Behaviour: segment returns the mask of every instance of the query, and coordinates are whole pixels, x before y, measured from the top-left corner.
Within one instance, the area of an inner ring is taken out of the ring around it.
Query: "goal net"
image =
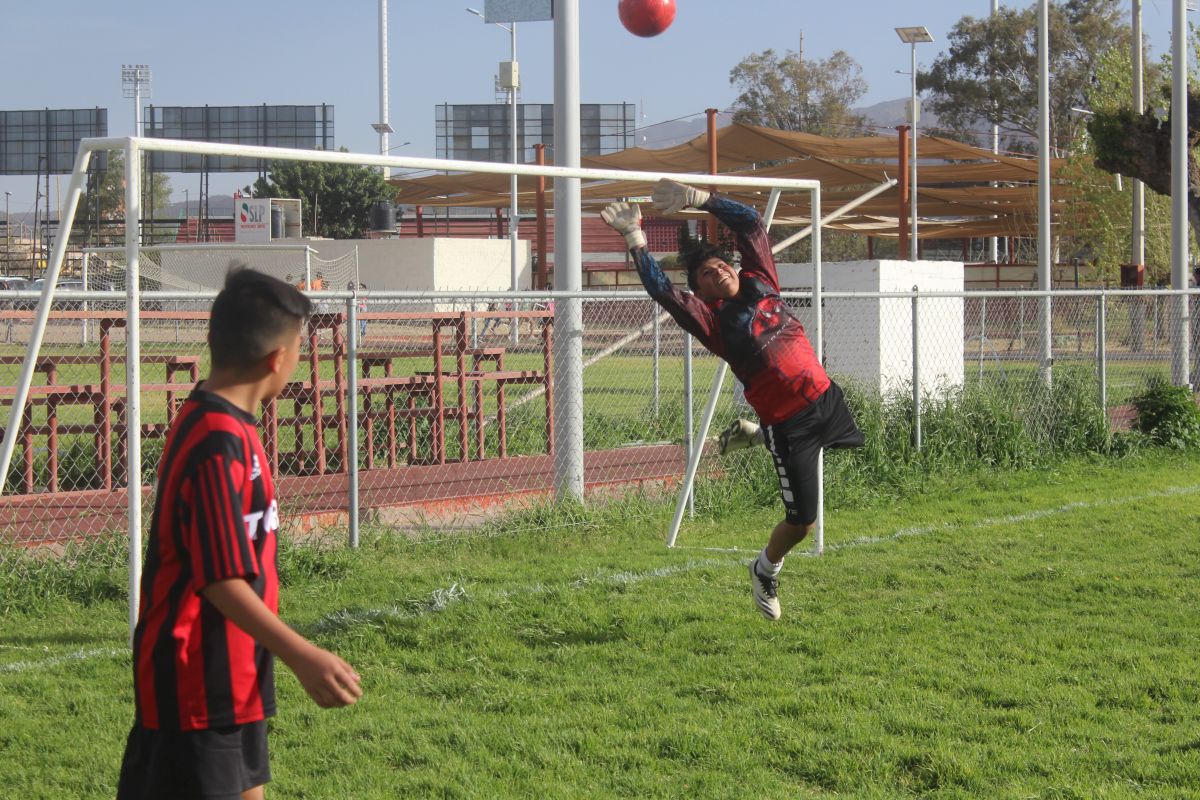
[[[356,251],[330,260],[320,259],[307,245],[269,245],[261,246],[210,244],[153,246],[139,248],[139,258],[142,289],[170,291],[204,292],[220,290],[231,265],[242,264],[300,287],[314,290],[329,289],[345,289],[358,279],[358,261]],[[81,276],[85,289],[123,291],[127,284],[128,267],[125,248],[92,248],[85,250]]]

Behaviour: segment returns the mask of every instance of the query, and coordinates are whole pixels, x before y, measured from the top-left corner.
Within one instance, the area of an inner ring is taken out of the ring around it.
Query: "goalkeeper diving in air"
[[[673,286],[647,248],[639,207],[620,202],[609,204],[600,214],[606,223],[623,235],[647,293],[686,331],[726,362],[745,389],[745,397],[760,419],[761,428],[740,419],[721,435],[721,451],[749,445],[761,436],[772,455],[779,477],[786,517],[775,526],[764,549],[749,565],[753,596],[760,610],[771,621],[781,618],[777,579],[786,554],[815,528],[819,494],[818,459],[823,447],[861,447],[864,441],[838,385],[829,379],[802,327],[783,300],[770,243],[761,216],[748,205],[664,178],[654,186],[653,207],[667,215],[689,207],[709,212],[733,232],[741,259],[740,272],[724,260],[719,249],[701,242],[681,253],[691,294]]]

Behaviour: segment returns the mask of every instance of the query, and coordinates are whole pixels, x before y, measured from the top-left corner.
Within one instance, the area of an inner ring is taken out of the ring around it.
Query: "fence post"
[[[651,310],[653,326],[653,414],[656,421],[660,412],[660,333],[659,310],[657,304],[651,303]]]
[[[984,344],[986,337],[986,323],[987,297],[980,298],[981,303],[980,318],[980,337],[978,353],[978,379],[981,386],[983,385],[984,372]]]
[[[1172,360],[1173,384],[1177,386],[1185,386],[1192,390],[1193,386],[1190,379],[1191,355],[1190,351],[1191,345],[1191,326],[1189,297],[1186,291],[1187,283],[1186,277],[1182,283],[1182,289],[1174,298],[1176,313],[1174,336],[1175,343]]]
[[[82,287],[85,292],[89,290],[89,265],[90,253],[85,251],[82,258],[81,271]],[[89,311],[89,303],[85,299],[82,304],[82,310],[85,312],[83,316],[81,334],[81,344],[87,344],[89,337],[88,328],[89,324],[87,312]]]
[[[1153,307],[1152,342],[1152,346],[1151,351],[1153,356],[1157,357],[1157,347],[1159,339],[1159,296],[1154,294],[1152,303]]]
[[[1019,308],[1018,330],[1018,334],[1017,338],[1020,343],[1021,350],[1024,351],[1026,346],[1024,340],[1025,314],[1025,297],[1021,296],[1019,299],[1018,310]]]
[[[693,377],[692,336],[684,333],[684,433],[683,437],[685,470],[690,461],[692,451],[693,419]],[[689,491],[687,502],[690,515],[694,515],[694,492]]]
[[[1106,337],[1106,305],[1107,295],[1105,290],[1101,289],[1097,306],[1096,334],[1097,338],[1096,351],[1099,386],[1099,401],[1102,409],[1105,413],[1106,425],[1111,428],[1107,412],[1107,365],[1106,360],[1107,356]]]
[[[914,407],[913,416],[914,425],[913,440],[916,450],[920,451],[922,445],[921,422],[921,400],[919,358],[919,322],[918,309],[919,287],[914,284],[913,289],[911,315],[912,313],[912,361],[913,403]]]
[[[347,392],[346,405],[348,414],[347,433],[348,511],[349,546],[356,549],[359,545],[359,510],[358,431],[358,386],[357,349],[358,345],[357,282],[356,287],[347,302]]]
[[[520,316],[513,316],[510,320],[510,325],[509,338],[511,347],[516,348],[519,342],[519,334]],[[512,299],[509,304],[510,311],[519,312],[522,308],[515,291],[511,295]]]

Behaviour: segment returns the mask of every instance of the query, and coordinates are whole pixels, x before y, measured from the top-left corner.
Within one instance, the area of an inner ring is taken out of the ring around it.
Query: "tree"
[[[930,93],[925,105],[936,114],[951,134],[977,144],[980,128],[996,124],[1005,138],[1004,149],[1019,151],[1035,150],[1038,132],[1038,39],[1036,6],[1024,10],[1005,8],[986,18],[963,17],[949,32],[949,51],[937,58],[929,72],[918,71],[918,90]],[[1083,105],[1100,56],[1114,46],[1128,48],[1132,36],[1119,0],[1068,0],[1050,5],[1051,145],[1060,154],[1080,135],[1084,122],[1070,109]]]
[[[1132,95],[1131,60],[1128,49],[1113,48],[1100,57],[1093,83],[1087,93],[1087,106],[1096,116],[1089,119],[1088,130],[1070,155],[1061,178],[1068,191],[1065,195],[1064,228],[1070,231],[1068,249],[1096,266],[1096,278],[1117,282],[1119,266],[1130,262],[1132,236],[1130,183],[1124,181],[1121,188],[1111,174],[1100,167],[1098,144],[1091,132],[1097,118],[1105,120],[1101,123],[1104,132],[1115,114],[1128,107]],[[1161,283],[1169,273],[1170,251],[1170,204],[1166,196],[1147,195],[1146,200],[1146,253],[1147,281]],[[1154,86],[1161,81],[1161,70],[1152,65],[1147,70],[1145,85]],[[1111,150],[1113,144],[1105,142],[1104,147]]]
[[[868,89],[859,64],[846,52],[839,50],[823,61],[803,59],[800,54],[790,52],[781,58],[769,49],[743,59],[730,73],[730,82],[740,93],[733,103],[734,121],[784,130],[804,132],[827,136],[848,136],[861,134],[866,128],[866,118],[852,111],[853,105],[861,99]]]
[[[305,235],[316,235],[335,239],[360,237],[369,228],[371,205],[377,201],[390,200],[395,194],[378,169],[366,166],[311,162],[275,161],[270,165],[268,176],[257,180],[252,191],[254,197],[299,198],[304,203],[303,228]],[[343,147],[340,152],[349,152]]]
[[[1086,126],[1094,147],[1094,165],[1098,170],[1140,180],[1154,192],[1167,198],[1171,196],[1171,87],[1169,82],[1160,78],[1157,93],[1158,101],[1149,103],[1152,109],[1138,112],[1129,102],[1097,104]],[[1194,235],[1200,238],[1200,168],[1196,156],[1196,148],[1200,138],[1200,92],[1189,88],[1187,100],[1188,189],[1187,194],[1188,219]],[[1162,71],[1163,75],[1170,74],[1169,61]],[[1169,215],[1165,224],[1169,228]]]
[[[108,153],[107,168],[103,171],[89,175],[88,183],[76,210],[76,229],[83,232],[84,239],[91,241],[94,232],[99,236],[96,227],[97,219],[111,222],[125,219],[125,164],[123,151],[112,151]],[[148,217],[152,208],[156,214],[170,204],[171,188],[169,177],[163,174],[155,174],[152,182],[148,180],[148,175],[144,173],[142,179],[143,190],[141,201],[143,218]],[[152,226],[143,231],[148,241],[154,239]]]

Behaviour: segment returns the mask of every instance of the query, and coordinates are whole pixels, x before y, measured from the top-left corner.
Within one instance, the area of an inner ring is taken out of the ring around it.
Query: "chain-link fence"
[[[584,491],[609,495],[633,489],[674,492],[684,472],[695,425],[719,363],[640,292],[526,294],[519,296],[318,293],[300,365],[282,394],[263,409],[260,426],[286,520],[299,527],[342,527],[363,521],[401,527],[472,525],[484,516],[555,496],[567,458],[554,429],[564,419],[581,419]],[[1182,349],[1188,349],[1187,376],[1200,376],[1200,326],[1182,315],[1184,292],[1134,292],[826,294],[822,330],[826,366],[853,397],[905,402],[914,424],[914,446],[939,447],[962,431],[938,422],[947,408],[984,401],[1005,406],[1034,426],[1050,430],[1074,424],[1061,395],[1073,390],[1093,398],[1117,428],[1130,423],[1132,399],[1154,375],[1175,380]],[[19,543],[49,542],[127,529],[125,298],[121,293],[60,293],[53,307],[0,504],[0,537]],[[144,518],[151,514],[154,478],[168,426],[193,385],[209,371],[205,339],[211,294],[145,293],[141,310],[141,476]],[[32,331],[35,294],[0,294],[0,401],[5,425]],[[556,384],[564,341],[554,325],[564,302],[580,303],[583,322],[580,365],[582,406],[564,410]],[[734,380],[728,378],[717,402],[712,435],[736,416],[753,416]],[[809,295],[788,294],[789,305],[811,334],[816,327]]]

